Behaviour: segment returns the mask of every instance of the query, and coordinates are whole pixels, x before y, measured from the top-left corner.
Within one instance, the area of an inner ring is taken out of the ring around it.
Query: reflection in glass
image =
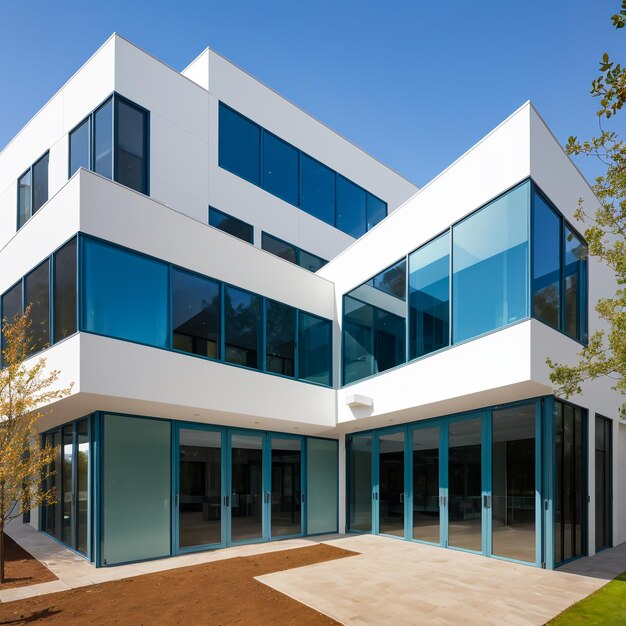
[[[50,297],[49,288],[49,261],[47,260],[25,277],[25,299],[26,305],[30,307],[29,317],[31,322],[30,332],[31,340],[31,346],[34,351],[38,351],[48,346],[50,342],[49,323],[49,301]]]
[[[338,480],[339,476],[338,457],[338,441],[308,437],[306,442],[307,485],[306,490],[307,504],[306,508],[307,520],[307,534],[338,532]]]
[[[531,405],[493,411],[492,483],[492,554],[522,561],[535,562],[535,406]]]
[[[89,455],[90,457],[88,430],[88,419],[84,418],[76,423],[77,443],[77,508],[76,515],[77,537],[76,549],[82,553],[86,554],[88,550],[88,533],[89,519],[88,515],[89,505]]]
[[[404,537],[404,502],[405,498],[404,481],[404,432],[389,434],[379,435],[379,532]]]
[[[172,306],[173,328],[173,347],[178,350],[213,358],[219,357],[220,311],[220,286],[217,282],[175,268],[172,272]]]
[[[18,180],[18,229],[22,227],[25,222],[31,217],[31,182],[32,178],[31,173],[31,168]]]
[[[449,476],[448,541],[451,546],[478,551],[482,550],[482,528],[481,431],[481,420],[477,418],[454,422],[449,425]]]
[[[184,547],[217,544],[221,543],[222,492],[221,487],[221,433],[206,430],[186,429],[180,428],[179,463],[179,547]]]
[[[68,545],[73,545],[72,535],[73,515],[72,507],[73,483],[73,465],[74,461],[73,452],[73,428],[71,424],[62,428],[62,459],[61,482],[62,488],[60,496],[60,505],[62,509],[62,517],[61,540]]]
[[[271,442],[272,467],[271,474],[271,537],[297,535],[302,533],[301,518],[301,439],[292,439],[272,437]]]
[[[220,103],[219,110],[219,166],[226,169],[256,185],[260,184],[260,140],[261,130],[257,125]]]
[[[332,325],[330,321],[299,310],[299,328],[298,347],[299,369],[298,375],[300,379],[327,385],[332,385]]]
[[[534,191],[533,196],[533,212],[534,216],[533,235],[533,316],[556,328],[560,328],[560,314],[561,282],[560,270],[561,264],[560,254],[561,230],[561,218],[550,208],[541,195]]]
[[[353,531],[370,532],[372,528],[372,435],[352,436],[349,452],[349,529]]]
[[[76,287],[77,275],[77,243],[75,237],[54,254],[53,304],[54,310],[54,341],[58,341],[76,332],[77,328],[76,318],[77,310],[77,291]]]
[[[612,545],[612,519],[611,495],[612,483],[611,461],[612,437],[612,421],[596,415],[595,422],[595,541],[596,551]]]
[[[415,428],[412,439],[413,461],[413,539],[436,543],[440,542],[439,474],[439,427]]]
[[[262,512],[263,508],[262,467],[262,437],[254,435],[233,435],[231,440],[232,456],[232,491],[230,500],[231,514],[231,537],[233,541],[238,541],[262,538]]]
[[[260,327],[261,319],[261,297],[236,288],[226,286],[224,290],[225,328],[225,358],[226,362],[242,365],[258,369],[260,365],[259,360],[262,332]]]
[[[212,207],[209,207],[209,224],[248,243],[253,243],[253,226],[237,218],[228,215]]]
[[[414,359],[449,345],[449,328],[450,238],[449,232],[441,236],[412,253],[409,258],[409,358]]]
[[[115,170],[116,168],[116,181],[130,188],[142,193],[147,193],[147,114],[143,111],[122,100],[117,99],[117,133]]]
[[[312,272],[316,272],[322,267],[327,264],[326,260],[318,256],[300,249],[299,252],[299,265],[304,268]]]
[[[262,234],[262,249],[267,251],[294,264],[298,264],[298,251],[296,247],[272,236],[264,232]]]
[[[530,185],[527,181],[453,227],[453,343],[462,341],[528,317],[528,238],[529,194]]]
[[[289,203],[297,205],[299,192],[299,153],[297,149],[264,130],[262,143],[263,149],[263,174],[262,185],[264,189]]]
[[[113,165],[112,161],[113,149],[113,102],[111,98],[105,103],[95,112],[94,127],[94,171],[99,174],[109,179],[113,179]]]
[[[367,230],[370,230],[387,216],[387,204],[383,201],[369,193],[367,193]]]
[[[70,177],[81,167],[90,170],[90,118],[88,118],[71,132],[69,137],[70,151],[70,169],[69,173]]]
[[[294,377],[296,331],[296,310],[292,307],[270,300],[266,300],[266,371],[292,377]]]
[[[32,208],[32,215],[48,200],[48,177],[49,153],[46,153],[38,162],[33,165],[32,183],[33,185]]]
[[[366,232],[366,191],[340,175],[338,175],[336,185],[336,227],[354,238],[358,238]]]
[[[44,511],[44,529],[50,535],[61,540],[61,517],[62,507],[59,501],[62,493],[61,484],[61,471],[59,471],[61,464],[59,461],[61,454],[61,450],[60,431],[45,434],[44,445],[56,449],[55,459],[49,466],[49,475],[46,481],[46,490],[54,489],[54,502],[45,506]]]
[[[578,237],[571,232],[569,228],[565,227],[565,331],[571,338],[586,339],[586,292],[587,246],[582,243]]]
[[[301,181],[300,206],[304,211],[333,226],[335,225],[335,172],[317,161],[304,154],[301,154]]]

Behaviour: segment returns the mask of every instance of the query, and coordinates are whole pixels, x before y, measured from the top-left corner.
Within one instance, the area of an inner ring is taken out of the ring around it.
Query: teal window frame
[[[17,182],[17,200],[16,223],[16,231],[19,231],[32,217],[49,199],[49,150],[46,150],[33,164],[18,177]],[[36,184],[35,168],[44,162],[46,159],[47,179],[46,199],[35,207],[35,182]],[[30,186],[28,192],[28,209],[23,216],[25,221],[21,221],[22,213],[20,204],[22,195],[20,192],[20,185],[23,178],[30,174]]]

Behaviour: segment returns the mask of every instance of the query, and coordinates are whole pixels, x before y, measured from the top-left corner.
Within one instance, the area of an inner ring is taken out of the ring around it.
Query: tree
[[[43,416],[42,407],[69,394],[71,386],[62,389],[54,388],[60,372],[55,370],[46,372],[46,359],[40,356],[34,363],[24,363],[32,355],[34,335],[28,309],[24,314],[15,316],[12,322],[3,321],[2,332],[5,346],[2,351],[3,367],[0,371],[0,583],[5,582],[4,530],[10,521],[39,506],[54,503],[56,496],[54,488],[46,488],[47,480],[54,473],[52,468],[57,450],[49,445],[42,449],[39,444],[36,428],[38,422]]]
[[[555,364],[550,358],[546,359],[552,370],[550,378],[557,391],[566,397],[582,392],[581,383],[606,376],[614,381],[613,388],[626,394],[626,145],[616,132],[603,127],[626,105],[626,68],[614,62],[606,52],[599,64],[600,74],[592,83],[591,92],[592,96],[600,99],[600,108],[597,112],[601,134],[588,140],[581,141],[575,136],[570,137],[565,148],[569,155],[598,158],[607,172],[597,177],[592,187],[600,204],[593,216],[587,215],[581,199],[575,215],[577,219],[590,224],[585,230],[585,237],[589,246],[589,254],[600,259],[614,271],[618,288],[613,296],[600,299],[596,306],[597,313],[606,323],[606,330],[596,330],[591,336],[588,343],[579,354],[579,362],[574,365]],[[622,0],[620,13],[612,16],[611,20],[616,30],[626,27],[626,0]],[[623,404],[622,413],[626,412]]]

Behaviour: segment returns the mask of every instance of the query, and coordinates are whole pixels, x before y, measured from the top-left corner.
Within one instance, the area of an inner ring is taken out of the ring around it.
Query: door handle
[[[229,507],[229,497],[230,496],[226,495],[223,497],[224,507]]]
[[[270,501],[270,493],[266,491],[264,495],[264,500],[267,505]]]
[[[303,492],[301,495],[301,502],[304,503],[305,501],[305,495]]]
[[[445,495],[441,495],[440,497],[439,495],[439,504],[442,508],[443,507],[446,505],[446,497]]]
[[[486,494],[484,494],[483,497],[483,504],[484,508],[490,508],[491,506],[491,496]]]
[[[405,495],[404,493],[400,493],[400,503],[404,503],[405,499]]]

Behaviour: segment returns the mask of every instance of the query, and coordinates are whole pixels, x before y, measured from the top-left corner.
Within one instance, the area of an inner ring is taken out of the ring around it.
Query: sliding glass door
[[[405,536],[405,431],[400,432],[380,434],[378,441],[378,457],[379,495],[377,499],[378,509],[378,532],[403,537]]]
[[[612,433],[612,421],[597,415],[595,421],[595,542],[596,552],[612,545]]]
[[[289,438],[271,435],[271,489],[270,532],[271,538],[276,538],[288,536],[298,536],[302,534],[302,492],[301,488],[302,470],[302,441],[300,437]]]
[[[440,470],[440,426],[413,429],[412,435],[412,538],[417,540],[440,544],[441,538],[441,516],[440,509],[443,503],[440,488],[442,478]]]

